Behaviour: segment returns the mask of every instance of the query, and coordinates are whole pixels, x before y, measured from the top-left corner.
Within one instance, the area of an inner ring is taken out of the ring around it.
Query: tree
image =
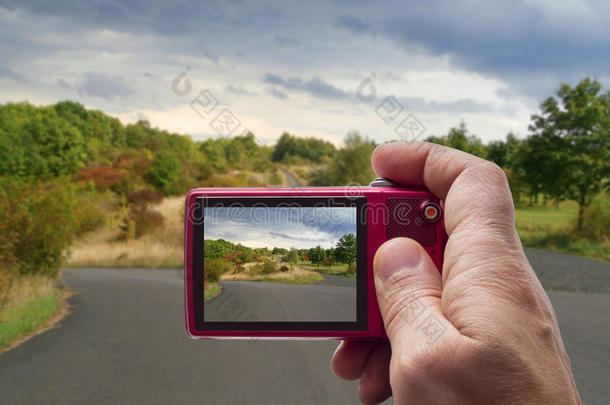
[[[335,258],[331,255],[327,255],[323,260],[323,265],[327,266],[330,268],[331,268],[335,261]]]
[[[464,121],[462,121],[458,127],[454,127],[449,130],[448,134],[440,137],[435,136],[431,136],[426,139],[426,141],[451,147],[481,157],[485,157],[486,153],[486,150],[480,138],[475,135],[470,135]]]
[[[345,185],[354,184],[367,185],[375,176],[371,168],[370,161],[372,153],[376,146],[375,142],[367,138],[362,136],[357,132],[350,132],[344,140],[344,147],[340,149],[336,156],[331,162],[327,168],[321,170],[314,174],[311,183],[316,186],[339,185]]]
[[[357,255],[357,247],[356,238],[354,234],[350,233],[342,236],[338,242],[335,248],[335,256],[338,261],[344,263],[348,264],[348,272],[353,273],[351,266],[355,260]]]
[[[167,195],[171,193],[174,182],[178,179],[180,168],[180,163],[176,157],[172,152],[164,152],[158,152],[154,158],[152,167],[148,175],[149,181],[157,190],[162,192]]]
[[[326,256],[325,251],[320,245],[310,249],[308,253],[308,256],[312,264],[320,265]]]
[[[282,260],[289,263],[291,268],[292,269],[293,269],[295,264],[299,261],[299,257],[298,252],[295,248],[291,248],[288,252],[283,258]]]
[[[579,235],[582,230],[584,211],[597,193],[608,188],[610,176],[610,91],[602,92],[602,86],[597,80],[586,78],[573,87],[566,83],[561,84],[557,93],[558,99],[550,97],[543,101],[540,106],[541,112],[532,116],[530,130],[534,135],[544,140],[546,167],[549,171],[553,171],[553,180],[569,198],[574,199],[579,205],[579,210],[576,230]],[[563,169],[559,173],[554,170]]]

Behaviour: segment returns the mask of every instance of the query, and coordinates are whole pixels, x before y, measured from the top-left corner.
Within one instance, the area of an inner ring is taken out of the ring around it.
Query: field
[[[610,241],[608,233],[601,241],[591,241],[584,238],[576,238],[574,230],[579,206],[573,201],[562,201],[557,209],[550,203],[546,205],[540,204],[530,205],[526,203],[517,204],[516,211],[516,227],[524,246],[540,248],[583,256],[601,260],[610,261]],[[610,202],[606,196],[604,204],[610,205]]]
[[[304,269],[320,273],[347,277],[356,278],[355,272],[352,273],[348,272],[348,268],[347,264],[343,263],[338,263],[331,266],[321,265],[317,265],[313,264],[309,261],[305,261],[298,264]],[[352,266],[356,266],[353,263]]]

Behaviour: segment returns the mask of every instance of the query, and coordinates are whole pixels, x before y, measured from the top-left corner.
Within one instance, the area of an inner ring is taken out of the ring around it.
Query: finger
[[[349,381],[361,378],[362,372],[370,354],[380,343],[375,341],[355,340],[345,340],[340,343],[333,355],[331,361],[331,369],[336,376]]]
[[[444,200],[445,213],[444,218],[446,230],[449,236],[443,266],[444,283],[464,271],[481,270],[488,272],[490,268],[483,269],[469,259],[485,257],[496,257],[496,261],[510,260],[506,257],[498,257],[499,252],[514,257],[516,252],[524,259],[519,239],[514,226],[514,211],[512,199],[505,174],[497,165],[466,153],[443,146],[420,142],[408,143],[403,142],[378,146],[372,156],[372,165],[378,176],[390,179],[400,184],[426,187],[439,198]],[[503,272],[502,266],[494,266],[496,273]],[[504,274],[493,274],[500,281]],[[462,266],[455,266],[456,262],[462,260]]]
[[[377,404],[382,402],[392,395],[389,376],[389,368],[391,353],[390,344],[387,341],[382,344],[375,347],[371,353],[364,367],[359,385],[358,393],[360,401],[364,404]]]
[[[508,225],[514,228],[514,213],[510,191],[504,172],[497,165],[464,152],[439,145],[419,142],[408,143],[399,142],[377,146],[372,156],[372,166],[377,175],[394,181],[400,184],[420,187],[424,186],[446,203],[446,227],[449,234],[460,224],[474,223],[479,224],[491,219],[492,224]],[[473,221],[464,221],[469,218]]]
[[[422,247],[416,241],[406,238],[395,238],[386,242],[378,249],[374,259],[375,285],[381,314],[384,322],[386,332],[397,355],[401,355],[400,350],[417,350],[442,338],[445,333],[454,333],[455,329],[442,313],[440,303],[442,287],[441,278],[435,265]]]

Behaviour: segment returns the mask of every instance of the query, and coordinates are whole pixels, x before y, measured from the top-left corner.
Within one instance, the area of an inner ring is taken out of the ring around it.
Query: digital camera
[[[366,187],[244,188],[202,188],[191,190],[185,199],[185,323],[187,335],[194,338],[313,338],[336,339],[379,338],[386,336],[376,297],[373,270],[373,260],[376,251],[383,242],[394,237],[407,237],[419,241],[440,271],[446,239],[441,202],[427,190],[400,187],[384,179],[377,179]]]

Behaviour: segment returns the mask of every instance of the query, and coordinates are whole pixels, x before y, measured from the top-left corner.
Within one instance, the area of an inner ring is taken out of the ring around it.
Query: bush
[[[153,231],[162,226],[164,222],[164,218],[161,213],[145,205],[132,205],[128,214],[121,226],[125,239],[129,239],[133,237],[138,238]]]
[[[273,273],[278,271],[278,266],[276,262],[272,259],[265,259],[262,263],[262,271],[261,269],[262,274],[268,274]]]
[[[163,193],[154,190],[148,189],[143,189],[127,195],[127,202],[132,205],[141,205],[156,204],[161,202],[164,197]]]
[[[204,280],[208,282],[218,282],[222,274],[231,270],[232,266],[230,263],[221,258],[206,258],[204,261]]]
[[[92,182],[98,191],[105,191],[118,184],[124,177],[124,173],[119,169],[114,168],[110,166],[100,166],[98,167],[86,168],[77,173],[76,178],[78,181],[87,182]]]
[[[51,183],[33,183],[5,178],[0,180],[0,269],[20,274],[39,274],[55,276],[61,264],[64,251],[69,247],[79,228],[78,219],[74,214],[79,205],[75,187],[62,181],[55,181]]]
[[[288,266],[284,265],[282,265],[280,269],[281,272],[286,272],[290,270]]]

